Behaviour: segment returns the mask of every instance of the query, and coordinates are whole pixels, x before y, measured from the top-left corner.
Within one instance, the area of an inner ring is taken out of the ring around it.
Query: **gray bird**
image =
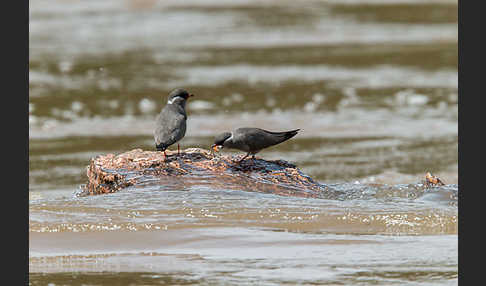
[[[263,149],[283,142],[295,136],[300,129],[281,132],[273,132],[257,128],[239,128],[231,132],[225,132],[216,136],[214,143],[211,147],[215,152],[222,148],[226,148],[237,149],[248,153],[241,159],[238,161],[240,162],[250,155],[255,159],[255,154]]]
[[[168,147],[182,139],[185,135],[186,129],[186,121],[187,117],[185,109],[186,101],[189,97],[193,96],[193,94],[189,94],[186,90],[178,88],[174,90],[169,94],[167,103],[156,118],[156,125],[154,133],[155,144],[157,151],[164,151],[164,158],[167,156],[165,151]],[[178,155],[180,152],[180,147],[178,143]]]

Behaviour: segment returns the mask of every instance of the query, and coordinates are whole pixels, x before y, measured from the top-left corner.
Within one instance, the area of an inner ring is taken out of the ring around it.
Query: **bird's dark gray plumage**
[[[185,110],[186,100],[193,95],[188,93],[186,90],[178,88],[174,90],[169,94],[167,102],[156,119],[156,124],[154,132],[155,146],[158,151],[164,151],[165,156],[165,151],[168,147],[182,139],[185,135],[186,129],[186,123],[187,115]],[[178,143],[178,151],[180,149]]]
[[[247,153],[240,161],[244,160],[247,156],[252,155],[252,157],[263,149],[283,142],[295,136],[300,129],[281,132],[273,132],[258,128],[239,128],[230,133],[231,132],[225,132],[220,134],[216,137],[212,146],[213,150],[217,150],[219,148],[227,148],[236,149],[247,152]]]

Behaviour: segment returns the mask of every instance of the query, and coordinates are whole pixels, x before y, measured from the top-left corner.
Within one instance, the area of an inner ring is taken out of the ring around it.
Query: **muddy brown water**
[[[457,1],[400,1],[393,2],[369,0],[337,1],[194,1],[60,1],[49,0],[29,2],[29,278],[31,285],[392,285],[458,285],[458,242],[457,19]],[[303,129],[294,139],[259,153],[259,157],[271,160],[284,159],[297,165],[305,174],[340,191],[338,195],[320,199],[286,197],[232,188],[210,188],[210,178],[160,180],[107,195],[77,197],[73,195],[86,180],[85,169],[92,157],[100,154],[124,152],[136,148],[153,150],[152,130],[155,117],[164,104],[167,92],[180,85],[196,95],[187,105],[189,117],[186,136],[180,146],[208,148],[216,133],[242,126],[256,126],[272,130]],[[412,187],[429,171],[439,176],[448,186],[425,192]],[[362,189],[363,184],[374,184],[381,187]]]

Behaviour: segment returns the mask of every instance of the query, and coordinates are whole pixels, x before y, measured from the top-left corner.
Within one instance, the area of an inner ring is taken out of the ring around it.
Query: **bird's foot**
[[[243,156],[237,163],[240,164],[251,154],[247,154]],[[252,155],[253,160],[254,159],[254,155]],[[254,162],[254,161],[255,160],[251,161]]]
[[[236,162],[239,164],[240,164],[245,160],[247,156],[244,156]]]

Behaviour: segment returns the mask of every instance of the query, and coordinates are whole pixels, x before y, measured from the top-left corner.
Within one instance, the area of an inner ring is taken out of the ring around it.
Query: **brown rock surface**
[[[215,154],[207,150],[198,148],[188,148],[177,155],[177,151],[166,151],[168,155],[166,161],[162,152],[136,149],[116,155],[112,154],[100,155],[92,159],[87,167],[87,174],[88,182],[80,188],[76,195],[80,196],[93,195],[117,192],[129,187],[161,187],[167,189],[189,189],[194,186],[198,189],[207,187],[211,189],[240,190],[296,197],[304,197],[334,199],[346,199],[374,197],[400,196],[410,198],[417,198],[431,191],[444,193],[446,200],[457,201],[458,185],[445,185],[441,179],[427,172],[423,181],[414,183],[391,185],[376,183],[353,183],[347,182],[331,184],[322,184],[305,175],[293,164],[282,160],[270,161],[259,159],[254,160],[250,158],[238,163],[241,156],[235,156]]]
[[[235,186],[242,187],[249,190],[283,195],[303,197],[318,197],[320,193],[325,191],[327,187],[316,182],[304,174],[294,165],[283,160],[269,161],[258,159],[254,160],[248,159],[240,163],[237,162],[238,158],[231,156],[214,154],[207,150],[196,148],[190,148],[183,151],[178,156],[176,151],[167,151],[167,159],[165,160],[162,152],[135,149],[118,155],[112,154],[102,155],[92,158],[87,170],[88,183],[82,187],[82,191],[77,195],[90,195],[117,192],[124,188],[138,184],[154,178],[173,177],[211,178],[211,186],[229,188]]]

